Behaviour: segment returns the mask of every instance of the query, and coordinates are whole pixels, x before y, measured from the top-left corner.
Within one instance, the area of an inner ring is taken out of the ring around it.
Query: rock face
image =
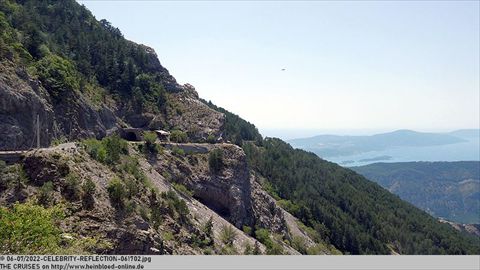
[[[168,120],[169,126],[176,127],[187,132],[190,138],[191,138],[195,141],[205,141],[211,134],[216,140],[222,136],[222,132],[225,122],[225,115],[212,109],[198,99],[198,95],[192,86],[186,85],[188,86],[184,86],[184,91],[173,94],[174,103],[178,113],[169,115]]]
[[[36,129],[37,114],[39,119],[40,141],[40,147],[48,147],[53,139],[64,137],[70,139],[93,137],[101,138],[106,135],[108,129],[114,128],[117,124],[117,120],[113,112],[105,106],[95,109],[79,93],[69,92],[61,98],[66,102],[54,103],[39,81],[29,76],[25,70],[16,67],[8,61],[2,61],[0,65],[1,72],[0,77],[0,138],[0,150],[28,149],[36,146]]]
[[[154,166],[159,173],[166,172],[171,176],[171,181],[181,183],[191,190],[194,197],[236,226],[241,229],[244,225],[252,227],[257,226],[267,229],[273,233],[282,235],[289,239],[289,233],[284,214],[273,198],[265,192],[257,182],[257,178],[249,169],[243,149],[235,145],[229,144],[192,144],[203,151],[191,151],[184,158],[172,157],[166,154],[154,161]],[[210,170],[208,162],[209,152],[219,148],[223,154],[223,167],[219,172],[215,173]],[[169,150],[177,145],[173,144],[165,146]],[[208,150],[207,154],[202,150]]]
[[[29,77],[23,69],[16,68],[10,62],[2,61],[0,65],[0,103],[0,150],[26,149],[35,146],[35,122],[38,114],[40,121],[40,128],[45,131],[40,142],[42,146],[49,145],[52,136],[54,113],[53,108],[48,101],[48,93],[41,87],[39,82]]]
[[[227,144],[219,144],[215,145],[207,144],[194,144],[193,146],[172,144],[165,148],[172,148],[177,147],[185,149],[201,149],[199,151],[190,151],[186,157],[180,158],[171,155],[167,153],[163,156],[153,161],[155,169],[160,173],[168,172],[171,181],[180,183],[184,185],[193,192],[193,196],[236,226],[241,229],[243,225],[253,226],[254,220],[251,204],[251,192],[250,177],[245,154],[241,148],[235,145]],[[208,160],[208,152],[214,149],[220,149],[223,154],[223,167],[219,172],[214,172],[209,169]]]
[[[264,191],[261,187],[256,181],[255,176],[252,176],[251,180],[252,192],[251,192],[253,212],[257,225],[264,228],[269,228],[270,231],[281,235],[287,236],[287,238],[291,238],[290,237],[287,224],[285,218],[283,210],[278,206],[273,198]]]
[[[193,177],[189,185],[193,189],[195,196],[211,208],[215,210],[231,222],[238,228],[242,228],[243,225],[252,226],[254,222],[251,206],[252,203],[250,194],[251,192],[250,177],[245,155],[241,148],[235,145],[222,145],[219,149],[223,150],[224,160],[224,168],[217,173],[211,172],[210,169],[208,174],[202,174],[197,177]]]
[[[44,153],[40,152],[32,152],[28,154],[24,159],[23,166],[28,178],[36,185],[39,186],[43,185],[46,182],[65,177],[69,172],[69,168],[64,162],[59,160],[56,155],[53,157]]]

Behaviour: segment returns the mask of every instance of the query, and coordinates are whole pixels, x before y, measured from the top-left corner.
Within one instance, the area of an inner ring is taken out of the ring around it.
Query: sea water
[[[473,138],[466,140],[468,141],[452,144],[435,146],[413,147],[393,147],[378,151],[371,151],[357,154],[331,157],[322,157],[323,159],[331,161],[347,167],[354,166],[360,166],[378,162],[398,162],[421,161],[476,161],[480,160],[480,138]]]

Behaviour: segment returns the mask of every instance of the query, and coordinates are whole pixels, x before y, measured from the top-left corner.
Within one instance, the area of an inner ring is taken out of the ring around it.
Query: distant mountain
[[[480,223],[480,161],[462,161],[460,162],[415,162],[393,163],[377,163],[359,167],[352,167],[353,170],[376,182],[393,193],[398,195],[403,199],[411,203],[435,216],[459,223]]]
[[[448,133],[448,134],[456,137],[469,139],[470,138],[479,138],[480,136],[480,129],[461,129],[463,130],[458,130]]]
[[[321,135],[308,138],[294,139],[288,141],[293,147],[311,151],[322,157],[344,156],[371,151],[376,151],[394,147],[417,146],[430,146],[452,144],[466,141],[462,137],[451,134],[439,133],[426,133],[409,130],[398,130],[393,132],[379,134],[368,136],[349,136],[327,135]],[[461,131],[457,131],[462,134],[471,134],[471,132]]]

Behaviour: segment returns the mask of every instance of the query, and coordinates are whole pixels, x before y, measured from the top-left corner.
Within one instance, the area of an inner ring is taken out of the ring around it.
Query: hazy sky
[[[153,47],[162,63],[180,83],[189,83],[195,86],[200,96],[239,115],[255,124],[262,130],[280,129],[341,130],[363,129],[384,130],[406,128],[424,131],[463,128],[478,128],[480,124],[479,53],[479,1],[406,1],[342,1],[338,2],[318,1],[284,1],[280,2],[222,1],[79,1],[87,6],[98,19],[104,18],[120,29],[126,38]]]

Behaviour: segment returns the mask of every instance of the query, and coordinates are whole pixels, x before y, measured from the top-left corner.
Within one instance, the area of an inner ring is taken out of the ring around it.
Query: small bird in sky
[[[281,71],[285,71],[287,69],[283,68],[282,67]]]

